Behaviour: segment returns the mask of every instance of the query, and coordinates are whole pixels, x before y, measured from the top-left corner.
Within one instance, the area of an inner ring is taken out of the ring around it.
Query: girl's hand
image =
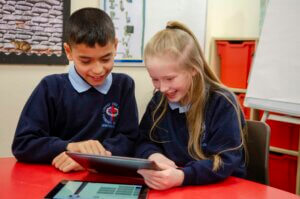
[[[52,165],[58,169],[63,172],[77,171],[84,170],[83,167],[76,162],[72,159],[64,152],[62,152],[53,159],[52,164]]]
[[[151,155],[148,158],[148,160],[151,160],[158,164],[164,164],[169,166],[173,168],[177,168],[177,166],[174,161],[171,160],[162,154],[160,153],[155,153]]]
[[[184,175],[183,171],[170,166],[165,164],[161,164],[157,163],[158,167],[162,170],[161,171],[142,169],[138,170],[138,173],[143,176],[145,183],[151,188],[158,190],[163,190],[168,189],[172,187],[180,186],[182,183],[184,179]]]

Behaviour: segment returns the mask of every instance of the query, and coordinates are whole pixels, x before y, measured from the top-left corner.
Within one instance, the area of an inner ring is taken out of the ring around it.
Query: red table
[[[50,165],[28,164],[18,162],[13,158],[0,158],[0,199],[16,199],[20,198],[27,199],[43,198],[55,185],[63,179],[72,180],[100,181],[103,182],[128,183],[143,183],[142,179],[133,178],[90,173],[86,171],[67,173],[62,173]],[[150,190],[149,195],[149,199],[157,198],[170,199],[178,198],[187,199],[207,199],[211,198],[234,199],[243,199],[247,198],[264,199],[300,199],[300,197],[296,195],[268,186],[263,185],[235,177],[230,177],[222,182],[210,185],[200,186],[191,186],[175,188],[169,190],[163,191]]]

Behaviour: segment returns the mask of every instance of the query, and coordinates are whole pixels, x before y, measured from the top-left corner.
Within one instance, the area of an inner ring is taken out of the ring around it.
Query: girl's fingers
[[[165,170],[170,168],[174,168],[174,166],[167,164],[163,163],[155,162],[156,164],[160,169],[161,170]],[[175,168],[178,166],[174,165],[177,166]]]
[[[146,179],[144,180],[146,185],[151,188],[154,189],[158,189],[158,187],[150,181]]]

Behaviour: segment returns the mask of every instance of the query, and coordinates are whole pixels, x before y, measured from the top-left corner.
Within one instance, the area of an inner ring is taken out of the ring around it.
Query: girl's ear
[[[72,55],[72,51],[70,45],[66,43],[64,43],[63,47],[64,45],[64,49],[66,53],[67,57],[69,61],[73,61]]]
[[[194,68],[192,68],[191,75],[192,73],[192,77],[193,77],[199,72]]]

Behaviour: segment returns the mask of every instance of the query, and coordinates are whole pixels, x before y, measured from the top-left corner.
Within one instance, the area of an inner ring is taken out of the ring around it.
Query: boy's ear
[[[115,47],[115,57],[116,55],[118,43],[118,40],[119,39],[115,38],[114,49]]]
[[[65,43],[64,43],[63,47],[64,45],[64,49],[66,53],[67,57],[69,61],[73,61],[71,50],[71,48],[69,44]]]

